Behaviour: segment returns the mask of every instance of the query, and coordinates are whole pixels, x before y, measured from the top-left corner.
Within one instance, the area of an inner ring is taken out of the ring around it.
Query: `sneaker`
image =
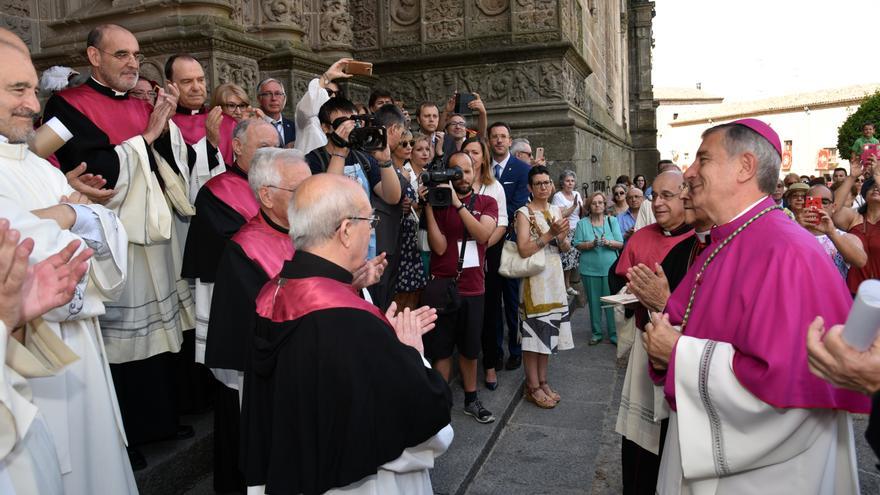
[[[482,405],[480,400],[477,399],[469,404],[466,404],[464,408],[464,413],[474,418],[477,422],[485,424],[495,421],[495,418],[490,411],[486,410]]]

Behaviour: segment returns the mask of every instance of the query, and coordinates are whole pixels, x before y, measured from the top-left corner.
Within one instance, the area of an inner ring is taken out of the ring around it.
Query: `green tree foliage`
[[[862,136],[862,127],[864,123],[873,123],[880,131],[880,90],[864,100],[857,110],[842,124],[838,130],[838,140],[837,147],[841,159],[849,159],[851,155],[851,147],[858,138]]]

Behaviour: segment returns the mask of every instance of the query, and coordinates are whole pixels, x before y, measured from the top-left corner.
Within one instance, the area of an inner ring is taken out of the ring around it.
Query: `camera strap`
[[[463,236],[462,237],[462,244],[457,264],[455,281],[458,281],[463,271],[463,266],[466,248],[470,237],[467,227],[462,219]],[[477,193],[472,191],[470,200],[465,207],[470,213],[476,198]]]

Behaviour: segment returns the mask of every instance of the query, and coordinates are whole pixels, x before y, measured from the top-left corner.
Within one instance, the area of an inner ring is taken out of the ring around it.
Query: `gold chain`
[[[703,274],[709,265],[720,251],[738,235],[756,220],[766,214],[774,210],[781,210],[782,206],[774,205],[765,209],[758,213],[738,228],[719,244],[705,261],[695,278],[688,303],[682,321],[681,330],[683,334],[686,327],[691,313],[697,290],[702,281]]]

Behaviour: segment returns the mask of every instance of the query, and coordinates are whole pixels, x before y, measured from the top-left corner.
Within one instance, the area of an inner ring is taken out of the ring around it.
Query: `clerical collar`
[[[260,214],[265,222],[272,228],[277,231],[286,235],[290,234],[289,233],[289,229],[283,227],[271,220],[267,214],[261,209]]]
[[[695,232],[695,236],[697,237],[700,242],[705,244],[709,242],[708,241],[711,230],[706,230],[708,231],[699,232]]]
[[[684,224],[679,227],[671,231],[668,231],[664,229],[660,228],[663,235],[667,237],[673,237],[681,235],[690,231],[693,227],[687,224]]]
[[[176,109],[176,114],[191,115],[196,115],[204,113],[205,111],[204,107],[195,110],[191,109],[178,105]]]
[[[90,77],[86,82],[87,85],[98,92],[106,96],[116,99],[127,99],[128,97],[127,92],[119,92],[101,83],[92,77]]]
[[[351,284],[353,279],[352,274],[344,268],[324,258],[302,250],[297,250],[294,255],[293,259],[285,262],[278,277],[293,279],[314,277],[323,277],[338,281],[347,284]]]
[[[8,138],[4,135],[0,134],[0,143],[7,143],[9,142]]]
[[[247,172],[243,171],[238,165],[235,161],[231,166],[227,168],[227,171],[231,172],[245,179],[249,178],[248,177]]]

